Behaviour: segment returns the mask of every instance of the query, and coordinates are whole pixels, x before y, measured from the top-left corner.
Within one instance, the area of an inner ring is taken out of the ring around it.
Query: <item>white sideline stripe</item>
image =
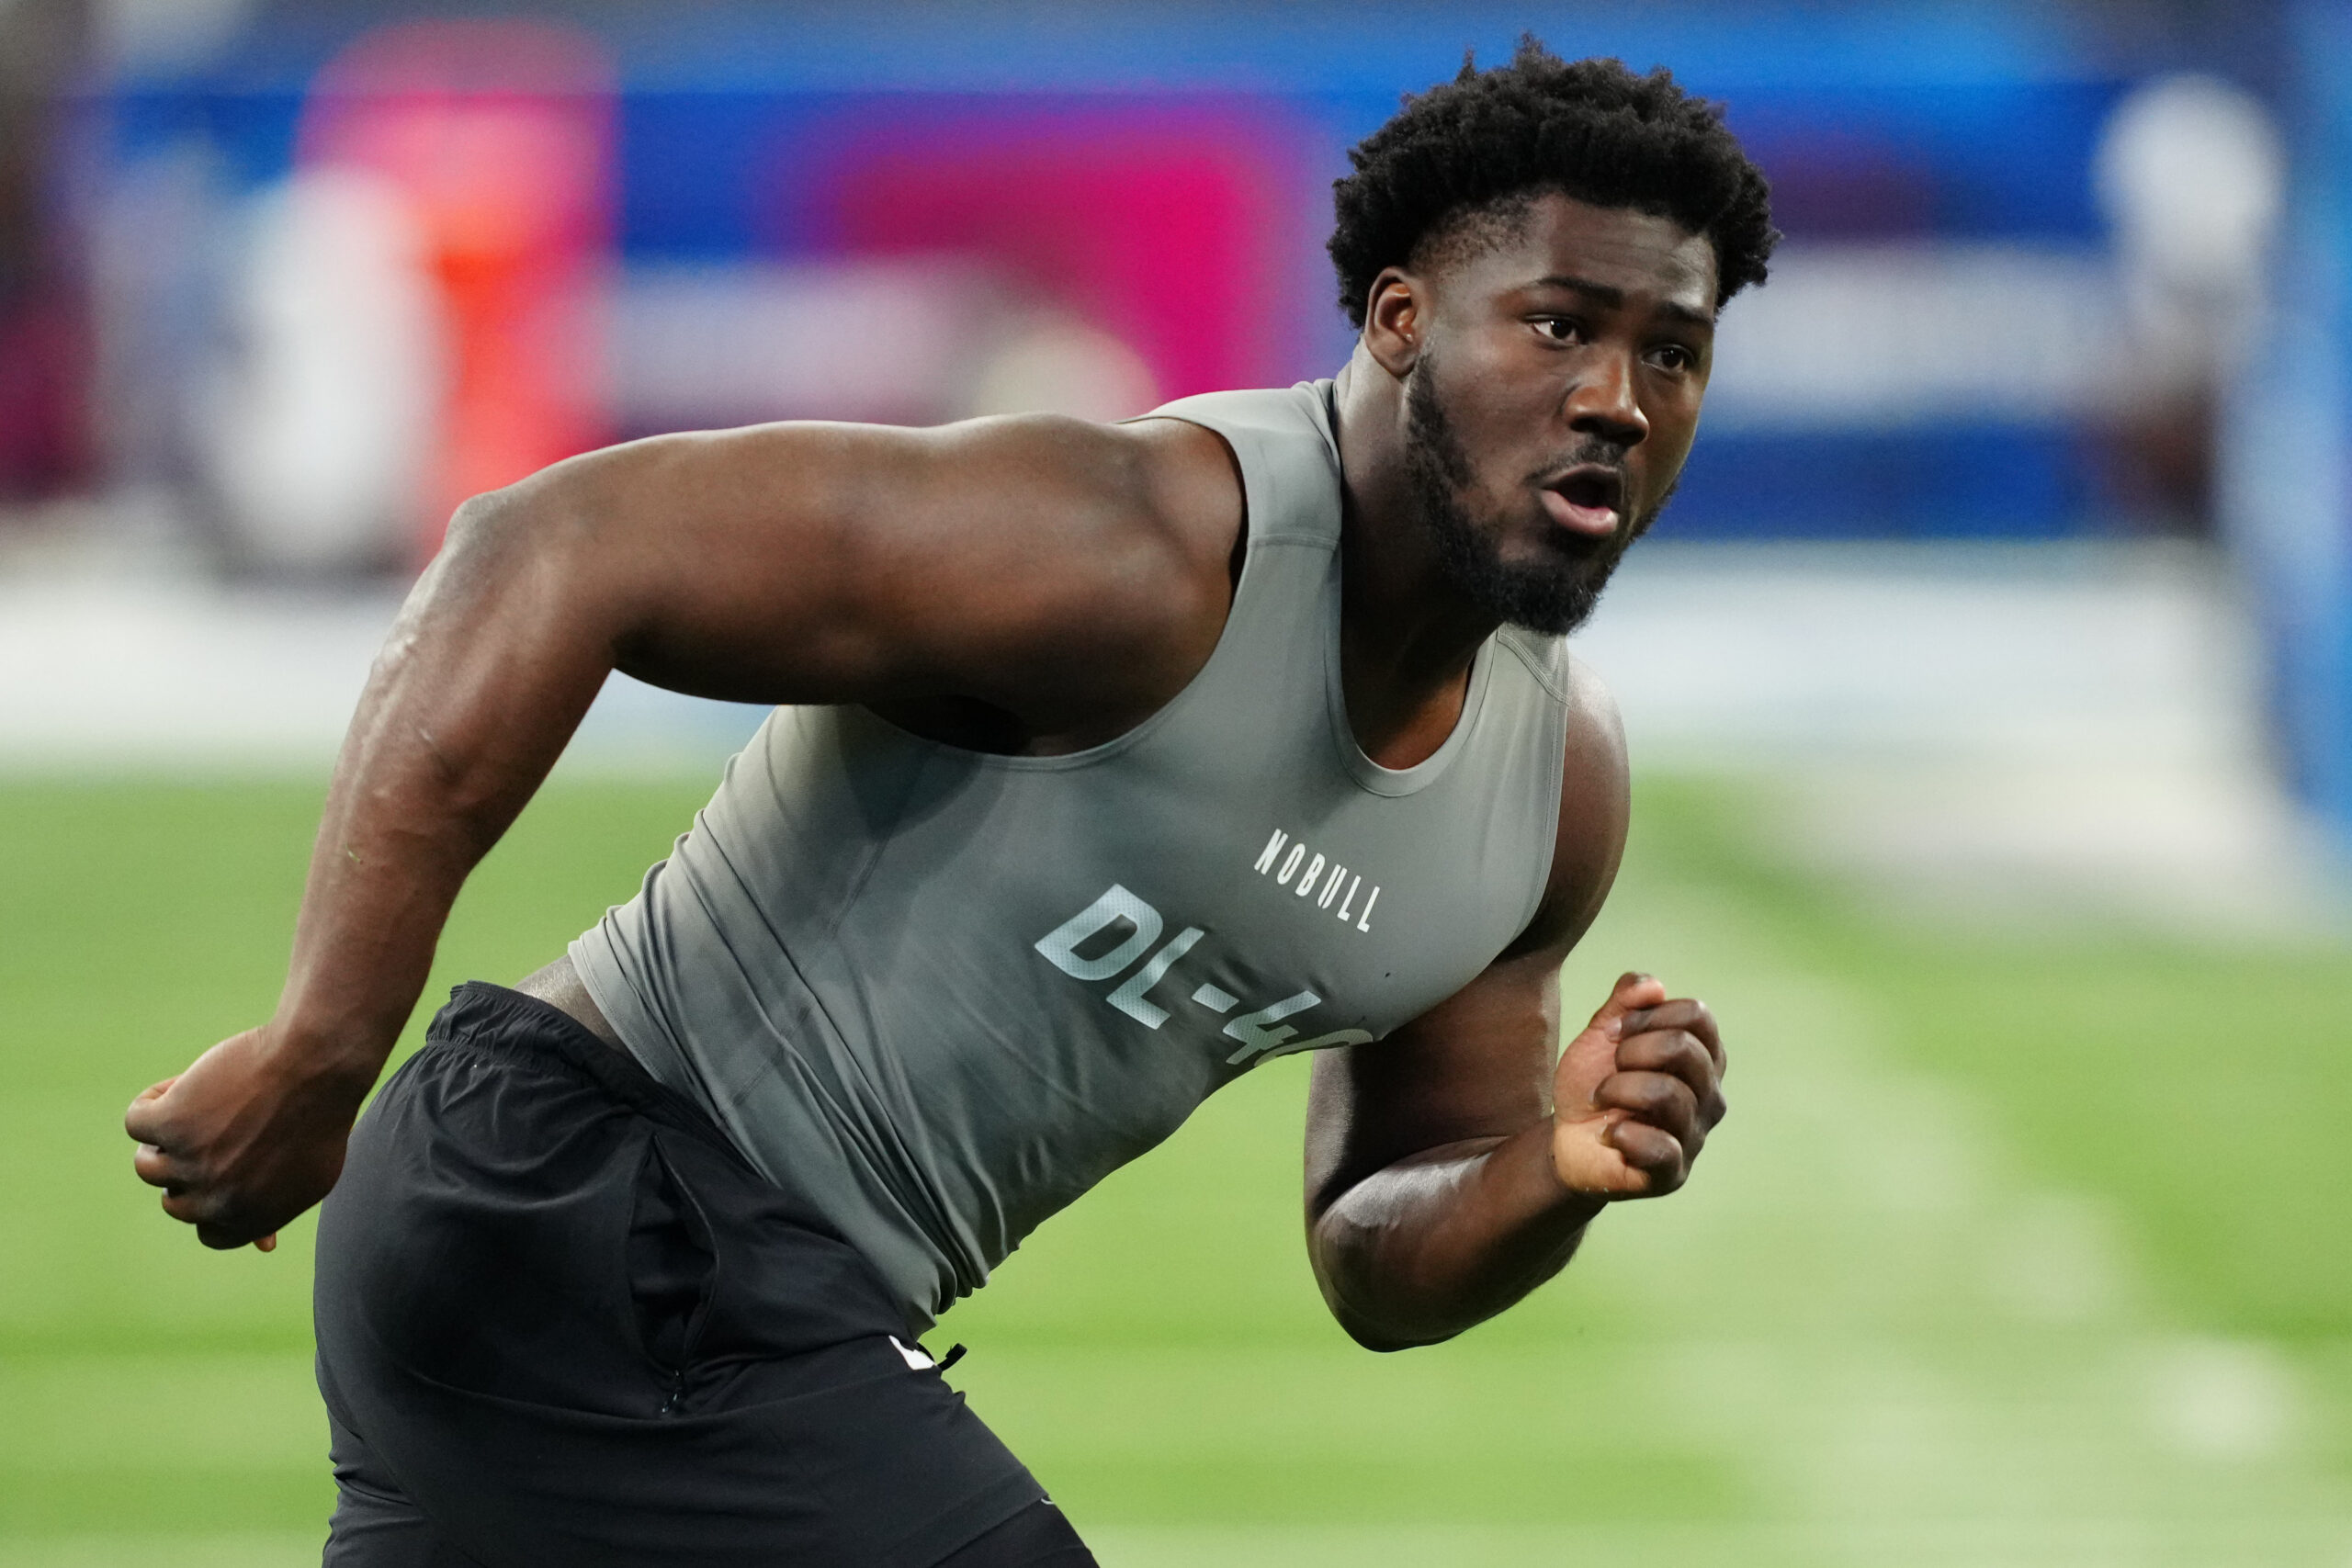
[[[1611,682],[1641,761],[1797,761],[1825,753],[2032,761],[2097,750],[2145,765],[2200,767],[2256,757],[2261,745],[2252,637],[2209,558],[2160,549],[1647,546],[1634,554],[1575,649]],[[337,742],[397,606],[396,596],[220,591],[198,582],[40,577],[0,574],[0,761],[112,759],[166,764],[187,756],[325,754]],[[676,725],[678,711],[733,708],[649,694],[622,716],[644,729]]]
[[[2009,916],[2073,905],[2173,926],[2276,935],[2303,928],[2352,929],[2352,899],[2322,836],[2267,776],[2252,634],[2216,558],[2180,547],[2066,546],[1647,546],[1634,554],[1575,649],[1611,686],[1638,769],[1766,772],[1795,782],[1796,810],[1780,836],[1807,853],[1952,908],[1977,899]],[[396,607],[395,598],[221,591],[187,581],[19,573],[0,576],[0,773],[112,771],[324,775]],[[619,676],[607,683],[564,761],[565,771],[714,774],[756,727],[762,709],[673,696]]]
[[[217,591],[197,583],[0,581],[0,773],[81,769],[319,773],[333,760],[399,604],[396,597]],[[566,759],[594,768],[689,769],[712,772],[752,734],[764,708],[677,696],[616,674],[605,685]]]

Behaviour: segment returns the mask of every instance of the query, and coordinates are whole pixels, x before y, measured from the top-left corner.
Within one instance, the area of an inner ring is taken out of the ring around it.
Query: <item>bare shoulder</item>
[[[1623,778],[1628,763],[1621,715],[1612,694],[1593,668],[1570,652],[1563,660],[1566,671],[1566,749],[1568,767],[1600,767]]]
[[[976,700],[1015,718],[1032,734],[1073,734],[1132,720],[1182,686],[1220,632],[1229,596],[1227,562],[1241,523],[1242,491],[1220,440],[1203,429],[1165,420],[1115,427],[1057,417],[1020,415],[925,429],[803,422],[655,437],[572,459],[476,508],[484,517],[526,516],[540,542],[552,538],[565,592],[616,628],[621,669],[675,689],[770,702]]]
[[[1240,479],[1221,439],[1201,427],[1168,419],[1110,426],[1048,415],[978,421],[918,434],[926,450],[907,516],[954,519],[921,538],[874,542],[897,551],[921,549],[933,564],[919,578],[952,574],[953,586],[974,596],[940,621],[944,657],[979,652],[1007,681],[971,694],[1031,716],[1041,728],[1125,728],[1174,695],[1206,660],[1223,629],[1231,602],[1231,559],[1244,525]],[[891,608],[902,619],[922,608],[909,601]]]
[[[1622,723],[1614,698],[1591,667],[1571,655],[1565,658],[1563,762],[1553,863],[1544,897],[1533,921],[1508,954],[1512,957],[1547,948],[1564,955],[1596,919],[1612,884],[1622,857],[1630,819],[1630,770]]]
[[[1042,552],[1056,558],[1029,562],[1055,577],[1114,578],[1160,554],[1216,554],[1210,536],[1238,520],[1241,496],[1220,442],[1204,430],[1168,419],[1110,426],[1058,415],[983,418],[930,428],[798,422],[658,436],[600,451],[558,465],[526,484],[564,483],[597,523],[626,529],[657,515],[669,526],[718,525],[739,535],[747,550],[830,547],[857,552],[871,563],[904,565],[915,550],[968,562],[997,553]]]
[[[1200,425],[1167,417],[1108,425],[1042,415],[947,428],[978,439],[1052,444],[1067,465],[1072,518],[1083,516],[1099,552],[1084,591],[1116,594],[1125,613],[1150,622],[1172,611],[1181,620],[1206,612],[1220,628],[1229,600],[1231,561],[1245,525],[1243,491],[1238,465],[1221,437]]]

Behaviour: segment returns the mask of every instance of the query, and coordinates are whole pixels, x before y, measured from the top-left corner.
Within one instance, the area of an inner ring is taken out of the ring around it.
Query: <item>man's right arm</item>
[[[803,424],[656,439],[576,458],[460,509],[444,550],[410,597],[373,671],[340,756],[312,859],[285,988],[270,1022],[219,1043],[179,1076],[143,1093],[127,1116],[138,1171],[208,1246],[232,1247],[269,1235],[333,1186],[350,1122],[421,992],[443,923],[464,879],[535,792],[612,670],[694,694],[774,703],[959,698],[986,704],[1045,743],[1118,732],[1173,693],[1215,641],[1226,581],[1216,513],[1239,503],[1212,436],[1163,422],[1120,431],[1055,420],[1014,420],[921,432]]]

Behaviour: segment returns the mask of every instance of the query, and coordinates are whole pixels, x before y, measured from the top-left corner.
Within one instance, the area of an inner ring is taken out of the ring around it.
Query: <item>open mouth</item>
[[[1546,480],[1540,490],[1544,508],[1555,523],[1578,533],[1605,535],[1615,532],[1621,518],[1624,483],[1621,472],[1600,465],[1585,463]]]

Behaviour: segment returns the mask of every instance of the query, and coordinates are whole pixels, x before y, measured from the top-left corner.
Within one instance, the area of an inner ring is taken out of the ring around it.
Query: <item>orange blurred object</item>
[[[604,333],[599,296],[614,239],[614,73],[595,42],[568,28],[526,21],[437,21],[394,25],[360,38],[321,71],[305,107],[297,140],[298,164],[364,169],[401,192],[424,236],[447,310],[455,355],[434,473],[423,486],[416,554],[420,564],[438,549],[451,511],[467,497],[510,482],[607,439]]]

